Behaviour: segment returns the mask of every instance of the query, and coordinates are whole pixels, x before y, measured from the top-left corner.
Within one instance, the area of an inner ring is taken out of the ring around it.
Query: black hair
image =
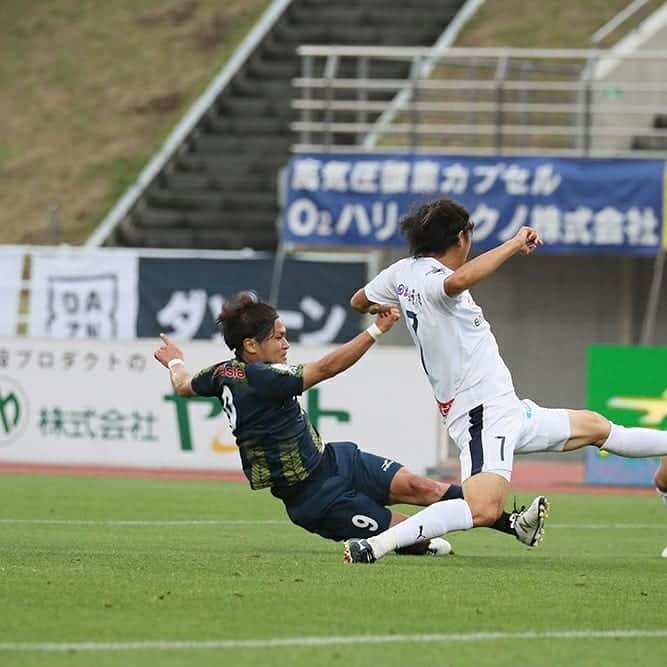
[[[252,292],[245,291],[237,294],[224,302],[222,309],[216,320],[216,324],[223,335],[225,342],[229,348],[235,351],[237,357],[241,356],[243,349],[243,339],[252,338],[260,342],[268,338],[273,331],[275,321],[279,316],[277,310],[271,305],[258,299],[257,295]]]
[[[441,255],[458,242],[458,234],[462,231],[472,230],[473,226],[469,214],[465,208],[456,201],[446,198],[440,198],[419,206],[401,220],[400,229],[407,239],[409,244],[411,254],[415,257],[431,255]]]

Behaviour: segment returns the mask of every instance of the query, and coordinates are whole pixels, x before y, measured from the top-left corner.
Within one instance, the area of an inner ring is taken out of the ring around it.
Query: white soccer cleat
[[[660,495],[661,495],[663,503],[667,506],[667,491],[663,491],[656,487],[656,492]]]
[[[667,548],[666,546],[662,553],[662,558],[667,558]]]
[[[545,521],[548,515],[549,505],[547,498],[543,496],[536,497],[528,508],[523,507],[519,510],[511,513],[510,522],[518,540],[530,547],[538,546],[543,540]]]
[[[449,542],[442,538],[431,538],[426,553],[426,554],[436,556],[444,556],[453,553],[452,545]]]

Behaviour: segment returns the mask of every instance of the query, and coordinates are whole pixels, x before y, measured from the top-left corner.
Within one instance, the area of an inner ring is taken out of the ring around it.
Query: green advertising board
[[[589,347],[588,355],[587,405],[589,409],[599,412],[615,423],[627,426],[637,426],[662,429],[667,428],[667,347],[646,347],[598,345]],[[602,453],[593,448],[587,448],[585,460],[585,479],[587,483],[613,485],[651,486],[653,478],[659,459],[628,459]]]

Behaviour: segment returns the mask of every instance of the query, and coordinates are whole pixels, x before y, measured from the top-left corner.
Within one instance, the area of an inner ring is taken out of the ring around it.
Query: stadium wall
[[[167,372],[152,357],[158,341],[127,341],[59,340],[7,338],[0,340],[0,463],[22,463],[183,470],[240,471],[238,451],[218,399],[204,397],[184,398],[174,395]],[[306,392],[299,400],[325,441],[354,441],[366,450],[401,461],[413,471],[423,474],[436,460],[440,421],[426,378],[414,369],[414,354],[411,349],[386,347],[373,350],[349,371]],[[194,371],[233,355],[223,344],[192,341],[184,347],[188,367]],[[333,348],[292,345],[289,359],[294,363],[316,360]]]

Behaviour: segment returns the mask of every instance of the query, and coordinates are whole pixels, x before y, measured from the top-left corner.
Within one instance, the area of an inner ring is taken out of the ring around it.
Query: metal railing
[[[595,47],[624,23],[633,16],[647,4],[650,0],[634,0],[611,19],[591,36],[591,45]]]
[[[667,76],[667,51],[646,51],[624,55],[621,61],[613,51],[597,50],[499,49],[450,48],[440,53],[422,48],[303,46],[298,49],[302,60],[302,77],[294,79],[295,96],[292,103],[299,117],[291,126],[297,135],[294,151],[368,151],[367,136],[376,134],[375,150],[476,153],[548,153],[566,155],[664,157],[667,153]],[[399,93],[406,101],[391,123],[382,123],[384,111]],[[634,150],[644,141],[648,150]]]

